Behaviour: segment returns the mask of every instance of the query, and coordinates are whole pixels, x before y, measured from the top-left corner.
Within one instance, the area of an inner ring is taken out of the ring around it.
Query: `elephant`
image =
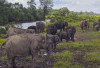
[[[57,29],[55,25],[54,27],[54,24],[50,24],[52,25],[48,25],[46,32],[47,30],[47,34],[50,34],[55,35],[57,33]]]
[[[42,22],[36,22],[36,28],[38,33],[44,32],[45,26],[46,25]]]
[[[19,35],[14,35],[9,37],[5,43],[6,44],[2,45],[3,47],[5,45],[5,48],[8,60],[8,68],[16,68],[15,60],[17,56],[23,56],[21,55],[25,56],[28,55],[32,55],[32,59],[34,63],[35,62],[37,57],[38,57],[38,52],[42,49],[46,50],[48,55],[48,60],[50,58],[51,52],[53,48],[52,46],[54,45],[52,44],[56,45],[59,41],[59,37],[57,40],[57,36],[50,35],[46,34],[47,35],[41,34],[17,34]]]
[[[30,26],[26,29],[34,29],[36,32],[36,26]]]
[[[34,34],[35,32],[35,30],[31,29],[24,29],[13,27],[15,28],[9,28],[8,32],[7,30],[7,35],[8,37],[13,35],[26,33],[30,33]]]
[[[64,32],[65,27],[69,26],[68,25],[68,22],[55,22],[54,25],[58,28],[56,29],[60,29],[60,33],[63,29]]]
[[[89,29],[89,21],[85,20],[83,20],[80,24],[80,26],[82,30],[87,29]]]
[[[65,39],[67,43],[69,41],[70,37],[69,38],[69,33],[64,31],[65,32],[60,32],[56,34],[59,36],[59,37],[62,43],[63,38],[64,39]]]
[[[93,24],[93,30],[97,29],[95,30],[98,31],[99,31],[100,25],[100,21],[98,20],[97,22],[96,20]]]
[[[57,46],[57,44],[61,42],[60,37],[57,35],[48,34],[52,39],[53,44],[52,46],[52,50],[54,53]]]
[[[70,25],[71,26],[68,26],[65,30],[68,34],[69,32],[69,37],[71,41],[75,41],[74,38],[76,32],[76,28],[75,27]]]

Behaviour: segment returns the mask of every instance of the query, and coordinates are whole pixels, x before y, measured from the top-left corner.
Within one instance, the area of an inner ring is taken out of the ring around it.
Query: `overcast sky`
[[[74,11],[79,11],[77,12],[84,11],[88,11],[88,12],[92,11],[98,13],[100,13],[100,0],[54,0],[54,7],[52,8],[57,9],[64,7],[68,7],[69,10]],[[29,0],[8,0],[8,1],[13,3],[16,2],[22,3],[26,8],[27,4],[27,1]],[[35,1],[37,5],[38,7],[39,5],[39,0],[35,0]]]

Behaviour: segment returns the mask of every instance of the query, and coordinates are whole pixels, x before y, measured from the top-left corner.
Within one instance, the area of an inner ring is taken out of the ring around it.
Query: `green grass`
[[[45,25],[45,27],[46,27],[51,24],[53,24],[51,22],[47,22]]]
[[[0,39],[0,45],[7,40],[5,39]]]
[[[99,66],[100,62],[100,31],[93,31],[92,28],[92,24],[94,23],[90,22],[90,26],[91,26],[89,30],[84,30],[84,32],[81,30],[79,26],[80,22],[71,22],[73,23],[68,23],[74,26],[76,26],[77,30],[76,35],[75,37],[77,38],[75,42],[68,41],[70,42],[63,41],[63,42],[58,44],[57,47],[58,51],[60,49],[61,51],[60,52],[53,55],[52,58],[54,60],[53,64],[54,62],[53,66],[54,64],[53,68],[100,68],[100,64]],[[33,58],[31,56],[29,56],[25,57],[25,59],[29,61]],[[1,57],[2,61],[6,61],[7,60],[6,56],[2,56],[4,57]],[[0,39],[0,44],[4,42],[6,39]],[[46,25],[46,27],[52,23],[46,23],[45,27]],[[41,60],[43,61],[43,59],[38,59],[38,61],[42,61]],[[82,62],[86,62],[87,63],[82,63]],[[88,65],[85,64],[89,63],[88,64]],[[58,31],[59,33],[59,30]],[[45,32],[44,33],[45,35]]]
[[[86,53],[84,57],[85,60],[88,61],[96,62],[100,62],[100,52],[93,52],[89,53]]]
[[[32,56],[28,56],[24,58],[29,61],[30,60],[32,60]]]
[[[90,51],[95,50],[99,50],[100,48],[100,40],[96,39],[92,39],[94,40],[88,40],[81,42],[83,41],[70,42],[65,42],[58,44],[59,49],[60,47],[63,48],[70,49],[81,50],[88,51],[86,50]]]
[[[69,68],[72,64],[73,63],[69,62],[65,61],[67,62],[59,61],[54,65],[54,68]]]
[[[3,62],[7,61],[7,56],[2,56],[1,59],[2,63]]]
[[[54,66],[53,68],[85,68],[85,67],[79,64],[66,61],[58,61]]]
[[[64,52],[54,55],[53,54],[53,59],[58,60],[64,60],[65,61],[74,59],[73,58],[73,53],[72,53],[69,51],[62,51]]]

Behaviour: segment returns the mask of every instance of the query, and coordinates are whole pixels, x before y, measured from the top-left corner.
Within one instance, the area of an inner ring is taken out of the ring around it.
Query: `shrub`
[[[1,60],[4,62],[7,61],[7,56],[3,56],[2,58],[1,56]]]
[[[0,34],[6,34],[6,29],[4,28],[0,28]]]
[[[7,40],[5,39],[0,39],[0,45]]]

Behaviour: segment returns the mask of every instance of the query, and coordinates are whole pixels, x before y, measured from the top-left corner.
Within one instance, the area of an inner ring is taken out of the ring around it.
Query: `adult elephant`
[[[47,51],[48,55],[48,59],[49,59],[51,52],[53,48],[52,47],[54,43],[54,40],[56,45],[58,40],[57,41],[56,36],[50,35],[46,35],[40,34],[42,35],[38,34],[20,34],[18,35],[14,35],[9,37],[8,40],[1,46],[5,45],[5,48],[8,60],[8,68],[16,68],[15,60],[17,56],[20,56],[25,55],[25,56],[30,54],[31,56],[32,54],[32,58],[34,62],[35,62],[38,55],[38,53],[41,49],[45,49]]]
[[[95,30],[98,31],[99,31],[100,27],[100,20],[96,21],[93,23],[93,30],[97,29]]]
[[[50,34],[55,35],[57,33],[57,29],[55,25],[54,24],[48,25],[46,32],[47,30],[47,34]]]
[[[36,26],[30,26],[26,29],[32,29],[36,31]]]
[[[25,29],[17,28],[13,27],[15,28],[9,28],[9,30],[7,32],[7,36],[12,36],[13,35],[26,33],[30,33],[34,34],[35,32],[35,30],[31,29]]]
[[[85,20],[83,20],[80,24],[80,26],[82,30],[87,29],[89,29],[89,21]]]
[[[76,32],[76,28],[75,27],[70,25],[71,26],[68,26],[65,30],[68,34],[69,32],[69,37],[71,41],[75,41],[74,37]]]
[[[38,33],[44,32],[45,26],[46,25],[42,22],[36,22],[36,28]]]
[[[69,26],[68,25],[68,22],[55,22],[54,25],[58,28],[56,29],[60,29],[60,33],[63,29],[64,32],[65,27]]]

